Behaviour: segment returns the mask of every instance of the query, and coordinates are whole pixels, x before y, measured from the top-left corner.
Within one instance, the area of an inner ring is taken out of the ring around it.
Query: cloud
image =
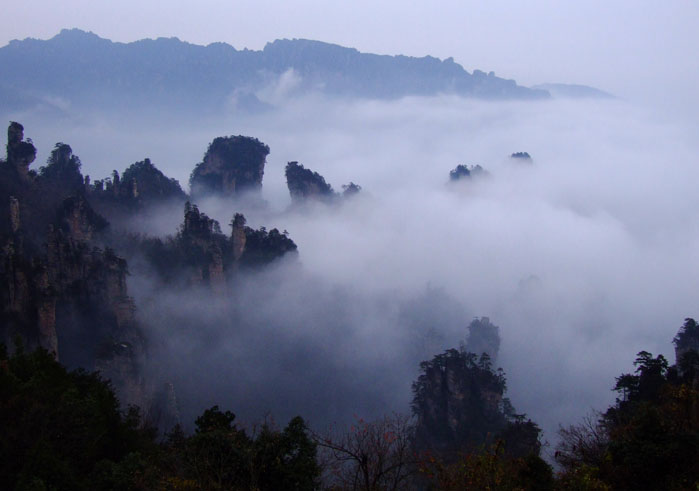
[[[408,98],[397,101],[335,101],[311,97],[278,99],[278,109],[259,115],[232,115],[221,120],[173,118],[164,126],[134,123],[126,128],[100,115],[101,125],[74,127],[67,136],[39,119],[25,126],[27,136],[70,143],[83,161],[84,170],[123,168],[147,155],[167,174],[185,180],[213,137],[231,134],[253,135],[271,147],[263,185],[264,208],[249,203],[206,200],[199,207],[226,225],[236,210],[244,212],[251,226],[286,229],[299,247],[299,264],[281,264],[266,273],[240,280],[233,298],[220,304],[204,292],[157,290],[136,273],[130,280],[142,318],[160,320],[149,325],[157,369],[175,380],[179,398],[191,416],[210,404],[224,404],[248,419],[267,410],[281,418],[299,413],[320,424],[361,415],[369,418],[394,410],[407,411],[418,362],[462,341],[471,316],[487,316],[502,329],[501,362],[508,375],[510,396],[516,407],[543,425],[551,439],[557,426],[578,421],[591,408],[602,409],[613,400],[614,377],[629,369],[636,353],[643,349],[672,357],[670,341],[686,316],[695,316],[699,241],[696,155],[699,149],[690,127],[655,119],[652,113],[622,101],[565,101],[489,103],[453,97]],[[339,206],[314,205],[291,210],[284,180],[284,165],[292,159],[321,174],[337,189],[352,180],[364,187],[361,194]],[[490,177],[450,185],[448,172],[458,164],[483,165]],[[158,214],[153,223],[177,223],[181,209]],[[507,158],[515,151],[527,151],[534,157],[531,166]],[[295,83],[293,73],[275,94],[286,93]]]

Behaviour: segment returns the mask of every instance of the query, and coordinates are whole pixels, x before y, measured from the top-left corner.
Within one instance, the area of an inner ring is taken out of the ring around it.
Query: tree
[[[634,362],[636,369],[634,374],[623,374],[617,378],[614,388],[622,396],[595,421],[588,419],[581,424],[559,431],[562,438],[556,453],[556,459],[564,468],[561,484],[570,487],[586,485],[583,489],[670,489],[694,489],[699,481],[699,394],[695,380],[679,375],[677,367],[669,367],[666,359],[661,355],[654,357],[650,352],[640,351]]]
[[[83,187],[84,181],[81,172],[81,163],[79,158],[73,154],[70,146],[59,141],[55,146],[50,155],[47,161],[47,165],[40,168],[39,175],[43,182],[50,183],[50,188],[55,190],[60,189],[63,193],[67,195],[79,190]]]
[[[416,443],[419,449],[442,453],[453,454],[472,450],[492,439],[494,435],[505,428],[508,420],[503,412],[502,400],[506,387],[505,375],[499,370],[494,372],[487,354],[480,356],[463,350],[450,349],[428,361],[420,363],[421,373],[413,385],[413,396],[412,409],[417,418],[416,435]]]
[[[221,411],[218,406],[213,406],[196,419],[196,431],[191,437],[179,437],[175,434],[171,440],[172,458],[184,467],[172,470],[182,482],[192,482],[204,489],[226,489],[243,490],[254,489],[274,491],[279,489],[300,490],[312,490],[317,488],[317,482],[320,471],[316,461],[316,445],[310,438],[304,420],[299,417],[294,417],[283,431],[276,430],[272,424],[266,422],[249,435],[234,424],[235,415],[229,411]]]
[[[584,465],[591,468],[601,468],[604,464],[609,441],[609,435],[605,427],[601,422],[602,414],[596,413],[585,417],[580,424],[571,425],[566,428],[561,427],[558,432],[560,439],[554,456],[557,463],[567,472]]]
[[[315,434],[314,438],[319,447],[325,451],[323,457],[327,477],[332,485],[345,489],[370,491],[407,489],[409,478],[416,473],[418,460],[413,450],[413,426],[409,417],[395,413],[372,422],[368,422],[360,419],[346,431],[334,436],[330,435],[322,436]]]
[[[68,371],[43,349],[25,354],[22,344],[18,344],[13,355],[9,356],[4,346],[0,346],[0,479],[0,489],[26,488],[79,490],[100,489],[95,483],[105,483],[105,468],[116,469],[131,455],[139,455],[138,459],[147,462],[147,456],[155,451],[154,430],[143,428],[139,412],[135,408],[123,415],[111,386],[96,374],[83,371]],[[112,487],[106,482],[105,489]]]
[[[530,454],[525,457],[515,458],[508,454],[503,440],[498,440],[493,444],[459,456],[454,462],[446,462],[438,458],[430,457],[421,464],[420,471],[426,481],[426,488],[431,489],[438,489],[442,491],[481,490],[534,490],[541,491],[553,489],[554,483],[552,469],[545,461],[536,455]]]

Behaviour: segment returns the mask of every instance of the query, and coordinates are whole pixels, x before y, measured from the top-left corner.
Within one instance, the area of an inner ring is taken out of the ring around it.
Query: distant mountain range
[[[214,43],[207,46],[194,45],[175,38],[147,39],[129,43],[117,43],[78,29],[63,30],[50,40],[25,39],[12,41],[0,49],[0,105],[11,111],[35,106],[60,110],[79,108],[165,107],[215,112],[228,105],[251,111],[263,109],[285,97],[312,92],[341,97],[392,98],[414,95],[454,94],[485,99],[538,99],[551,97],[547,90],[526,88],[508,80],[477,70],[471,74],[451,58],[392,56],[363,53],[351,48],[310,40],[277,40],[266,45],[262,51],[238,50],[226,43]]]
[[[612,99],[616,96],[596,88],[583,85],[574,84],[552,83],[546,83],[537,85],[531,87],[532,89],[545,90],[551,94],[555,98],[572,98],[576,99],[585,98]]]

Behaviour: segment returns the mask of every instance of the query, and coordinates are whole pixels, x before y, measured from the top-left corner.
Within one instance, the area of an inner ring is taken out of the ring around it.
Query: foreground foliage
[[[196,421],[196,432],[188,437],[178,426],[169,434],[164,442],[157,442],[155,430],[145,426],[137,409],[120,412],[118,402],[109,384],[94,373],[66,370],[44,349],[27,354],[20,344],[10,357],[3,345],[0,355],[0,489],[66,490],[125,489],[214,489],[305,490],[316,489],[320,470],[316,461],[316,444],[309,438],[304,420],[297,416],[281,431],[266,423],[250,434],[233,423],[236,416],[215,406],[205,411]]]
[[[605,485],[613,489],[696,489],[699,484],[699,370],[699,353],[695,350],[678,350],[679,358],[676,365],[670,366],[662,354],[655,357],[647,351],[639,352],[635,361],[636,372],[617,377],[614,389],[619,395],[614,405],[595,419],[589,418],[582,424],[560,430],[562,440],[555,457],[565,470],[563,477],[564,481],[589,482],[603,490]],[[698,334],[694,319],[687,319],[674,341],[676,349],[694,345]]]
[[[636,371],[618,376],[614,389],[620,396],[608,410],[562,430],[555,457],[562,470],[557,476],[540,457],[539,430],[536,424],[515,413],[504,403],[505,375],[492,371],[487,354],[478,358],[466,351],[451,350],[422,365],[422,373],[415,386],[415,420],[398,414],[370,422],[360,420],[346,431],[322,436],[309,431],[303,419],[296,416],[282,431],[267,422],[248,430],[235,425],[235,414],[212,406],[196,419],[194,434],[187,435],[178,425],[160,441],[135,408],[122,412],[112,389],[98,374],[64,369],[45,349],[27,353],[18,340],[12,355],[0,344],[0,489],[38,490],[165,489],[196,490],[313,490],[317,489],[352,490],[525,490],[696,489],[699,482],[699,354],[693,347],[698,333],[695,321],[689,318],[674,341],[681,357],[672,367],[663,356],[641,351],[634,362]],[[452,397],[470,402],[450,434],[436,416],[445,404],[452,407]],[[466,431],[469,418],[478,425],[497,422],[485,435]]]

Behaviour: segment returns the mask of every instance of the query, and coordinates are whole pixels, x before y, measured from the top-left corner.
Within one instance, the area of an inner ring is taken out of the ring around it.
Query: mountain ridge
[[[28,38],[12,41],[0,49],[0,65],[12,68],[0,74],[0,102],[10,108],[22,109],[42,101],[50,105],[59,100],[66,106],[90,107],[159,106],[179,106],[202,111],[219,111],[238,96],[261,98],[260,89],[277,86],[286,72],[294,74],[293,95],[316,92],[332,96],[391,99],[407,96],[449,93],[484,99],[537,99],[550,97],[547,91],[525,88],[510,80],[477,70],[470,73],[451,58],[443,60],[429,56],[419,58],[400,55],[377,55],[334,44],[305,39],[280,39],[267,43],[262,50],[239,49],[222,42],[199,45],[173,38],[144,39],[127,43],[114,42],[81,29],[63,29],[59,34],[47,40]]]

